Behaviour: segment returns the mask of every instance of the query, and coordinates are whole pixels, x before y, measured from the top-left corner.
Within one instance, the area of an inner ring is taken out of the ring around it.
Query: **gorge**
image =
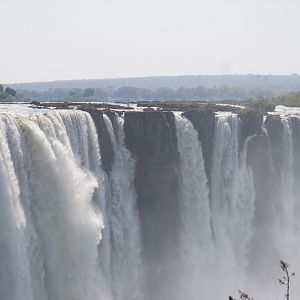
[[[2,300],[169,300],[224,299],[238,289],[247,289],[257,299],[277,299],[282,292],[277,282],[280,272],[278,265],[279,259],[288,260],[296,274],[300,264],[300,201],[300,109],[278,106],[274,112],[265,113],[228,106],[214,110],[207,108],[186,110],[110,108],[52,109],[23,104],[0,106],[0,291]],[[296,299],[300,294],[300,287],[294,286],[292,292]]]

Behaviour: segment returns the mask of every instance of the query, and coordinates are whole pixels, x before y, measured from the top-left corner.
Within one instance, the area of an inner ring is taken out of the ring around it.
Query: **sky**
[[[89,79],[161,75],[234,74],[259,73],[264,74],[283,74],[300,73],[300,28],[299,24],[300,14],[300,0],[25,0],[0,0],[0,32],[1,36],[0,49],[0,82],[8,83],[44,81],[75,79]]]

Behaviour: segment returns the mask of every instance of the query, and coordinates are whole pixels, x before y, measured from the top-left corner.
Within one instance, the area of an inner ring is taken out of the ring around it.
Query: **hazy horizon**
[[[269,74],[257,73],[223,73],[215,74],[211,73],[213,74],[189,74],[161,75],[157,74],[151,75],[133,76],[113,77],[89,78],[82,78],[60,79],[54,79],[42,81],[31,81],[9,82],[1,82],[2,84],[7,85],[11,84],[12,85],[40,83],[48,83],[66,81],[85,81],[112,80],[131,79],[154,78],[165,77],[169,78],[174,77],[199,77],[203,76],[204,77],[209,76],[213,77],[224,76],[263,76],[261,77],[268,76],[300,76],[300,74],[296,73],[277,74],[267,73]]]
[[[189,0],[182,2],[178,0],[150,1],[126,0],[99,1],[95,0],[48,0],[42,1],[1,0],[0,8],[3,13],[0,20],[0,33],[2,37],[1,54],[0,82],[7,83],[42,82],[61,80],[71,80],[165,76],[233,74],[280,74],[287,75],[300,72],[300,62],[298,58],[300,43],[298,20],[298,13],[300,9],[300,2],[296,0],[268,0],[263,2],[256,0],[251,2],[234,0],[223,1],[219,0],[204,1]]]

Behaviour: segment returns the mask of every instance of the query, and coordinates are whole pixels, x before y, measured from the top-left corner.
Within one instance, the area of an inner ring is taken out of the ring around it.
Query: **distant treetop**
[[[1,83],[0,85],[0,101],[13,101],[15,96],[16,96],[16,90],[13,89],[9,87],[6,87],[4,90],[4,87]]]

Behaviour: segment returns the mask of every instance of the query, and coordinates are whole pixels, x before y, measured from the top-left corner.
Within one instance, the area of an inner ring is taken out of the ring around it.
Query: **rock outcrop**
[[[194,110],[186,112],[183,115],[189,119],[198,133],[198,138],[201,144],[202,148],[203,156],[205,164],[205,169],[208,180],[210,177],[210,173],[212,160],[213,142],[214,138],[215,120],[215,115],[212,110],[208,110],[202,109],[204,110]]]
[[[179,215],[179,155],[177,151],[177,145],[174,118],[174,114],[167,112],[132,112],[125,114],[125,140],[127,147],[136,159],[136,168],[135,183],[138,200],[138,208],[140,217],[142,236],[142,255],[145,263],[146,283],[145,291],[147,299],[176,299],[176,295],[172,294],[174,290],[171,285],[177,286],[169,276],[177,271],[172,269],[176,265],[174,261],[177,257],[176,252],[176,244],[178,237]]]
[[[97,130],[99,143],[100,147],[102,166],[104,171],[108,173],[111,171],[112,166],[114,159],[114,151],[113,151],[110,137],[104,122],[103,116],[103,112],[99,111],[88,111],[93,119],[94,122]]]

